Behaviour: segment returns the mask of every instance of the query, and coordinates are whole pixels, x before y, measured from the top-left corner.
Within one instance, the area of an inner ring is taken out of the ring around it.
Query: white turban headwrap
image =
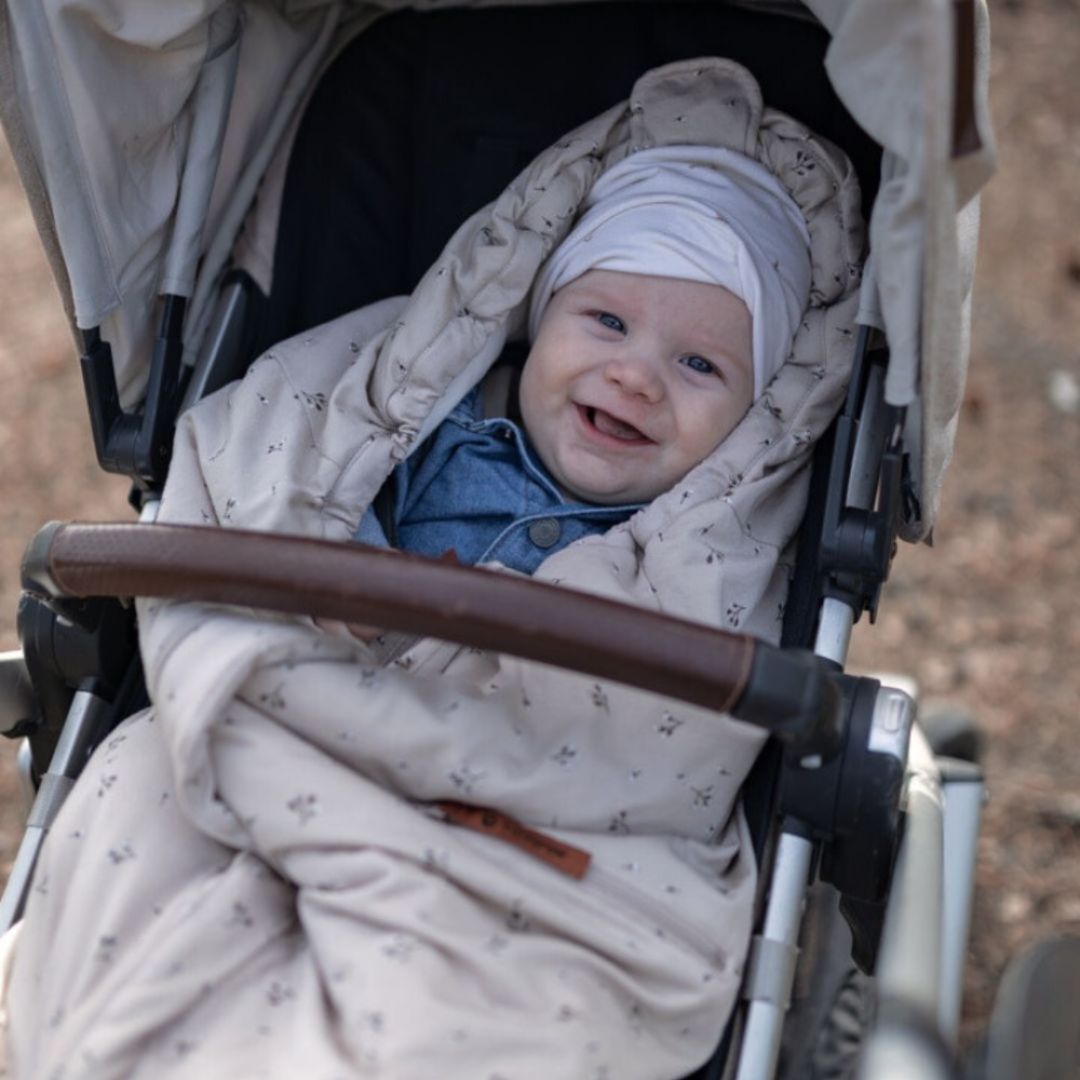
[[[811,277],[810,239],[802,211],[772,173],[751,158],[732,150],[703,146],[668,146],[637,151],[602,175],[590,191],[576,225],[539,270],[530,301],[529,336],[534,341],[545,307],[556,290],[593,268],[719,284],[741,298],[751,312],[755,399],[790,354],[792,341],[808,303]]]

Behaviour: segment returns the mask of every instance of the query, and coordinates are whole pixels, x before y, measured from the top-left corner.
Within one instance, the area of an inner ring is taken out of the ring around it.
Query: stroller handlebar
[[[724,713],[770,731],[800,754],[831,756],[839,742],[841,704],[830,667],[811,654],[779,649],[756,639],[543,582],[369,546],[294,536],[197,526],[150,524],[53,524],[38,531],[23,559],[23,588],[77,619],[77,614],[64,608],[64,598],[146,597],[232,605],[373,626],[501,652],[625,684]]]

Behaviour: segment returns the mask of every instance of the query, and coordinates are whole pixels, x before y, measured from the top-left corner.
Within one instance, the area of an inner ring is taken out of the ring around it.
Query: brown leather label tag
[[[589,853],[522,824],[513,818],[497,810],[448,801],[441,801],[435,804],[444,814],[447,821],[485,834],[516,846],[562,873],[579,880],[584,877],[591,860]]]

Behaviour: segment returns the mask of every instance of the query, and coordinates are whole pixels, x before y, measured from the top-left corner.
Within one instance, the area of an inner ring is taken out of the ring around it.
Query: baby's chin
[[[642,468],[633,469],[628,463],[613,467],[609,461],[591,454],[567,453],[564,448],[539,446],[533,443],[539,458],[555,481],[564,497],[573,501],[602,506],[638,505],[648,503],[674,486],[681,477],[642,476]]]
[[[577,478],[555,476],[564,497],[576,501],[602,506],[634,505],[648,503],[671,488],[671,484],[649,486],[641,484],[599,487]]]

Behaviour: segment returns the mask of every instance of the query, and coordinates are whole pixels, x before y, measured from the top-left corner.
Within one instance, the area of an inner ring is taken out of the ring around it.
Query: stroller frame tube
[[[854,612],[850,605],[836,598],[826,597],[823,602],[814,651],[820,657],[833,661],[842,666],[846,660],[855,619]]]
[[[757,940],[773,948],[783,949],[790,954],[790,968],[793,975],[805,895],[813,860],[814,844],[809,838],[784,830],[779,838],[762,937]],[[756,997],[750,1001],[742,1036],[736,1080],[767,1080],[774,1075],[779,1055],[783,1025],[788,1006],[791,982],[789,976],[784,994]]]
[[[798,951],[799,934],[816,846],[810,838],[785,828],[782,832],[777,846],[762,935],[751,944],[785,950],[790,957],[790,967],[793,974]],[[771,1080],[777,1069],[785,1019],[789,1004],[791,981],[788,977],[784,994],[750,998],[740,1039],[737,1070],[733,1080]],[[822,604],[814,651],[816,655],[844,666],[855,618],[851,605],[827,596]],[[816,763],[808,757],[803,763],[808,769]],[[755,994],[751,979],[747,979],[749,994]]]
[[[955,1044],[958,1034],[963,987],[963,976],[969,933],[977,848],[985,790],[981,770],[971,763],[943,761],[944,798],[944,886],[943,941],[940,976],[941,996],[938,1015],[942,1032],[950,1044]]]
[[[946,962],[943,952],[949,903],[945,894],[945,804],[942,788],[934,777],[923,772],[909,774],[906,795],[906,825],[900,848],[884,925],[880,957],[876,971],[879,1002],[879,1022],[871,1031],[859,1076],[861,1080],[888,1080],[917,1076],[922,1080],[950,1080],[955,1074],[952,1062],[952,1040],[939,1021],[954,988],[942,985],[941,974]],[[949,882],[951,890],[960,882]]]
[[[942,935],[944,832],[944,808],[941,788],[924,775],[912,774],[907,782],[906,823],[887,911],[877,975],[881,997],[900,999],[936,1018],[938,1013],[939,981]]]
[[[33,803],[22,840],[0,903],[0,933],[6,932],[21,916],[33,872],[47,834],[100,732],[101,722],[111,706],[105,699],[87,690],[80,690],[75,693],[56,748]]]

